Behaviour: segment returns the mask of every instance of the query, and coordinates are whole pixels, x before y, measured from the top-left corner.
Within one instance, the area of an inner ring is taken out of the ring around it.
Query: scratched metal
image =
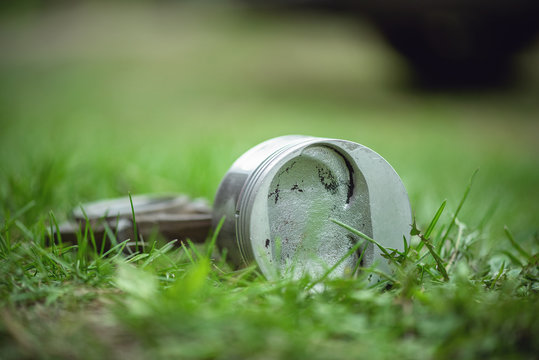
[[[271,279],[286,276],[296,278],[306,275],[317,278],[339,262],[360,239],[334,223],[329,219],[337,219],[357,229],[390,248],[403,249],[403,236],[408,237],[411,220],[410,204],[405,188],[395,171],[381,156],[366,147],[349,141],[298,136],[286,136],[269,140],[251,149],[235,162],[222,181],[215,199],[213,215],[214,228],[224,215],[225,221],[218,238],[219,248],[227,250],[227,256],[233,264],[239,267],[255,262],[265,276]],[[372,244],[365,244],[358,252],[346,258],[335,269],[329,277],[352,276],[356,268],[377,263],[382,268],[387,267],[387,261]],[[363,251],[362,264],[356,264]]]

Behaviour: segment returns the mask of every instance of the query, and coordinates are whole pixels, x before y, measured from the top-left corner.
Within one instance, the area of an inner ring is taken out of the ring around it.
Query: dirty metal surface
[[[234,163],[220,185],[214,204],[214,225],[225,215],[225,222],[218,239],[219,247],[226,248],[230,260],[237,266],[242,266],[255,262],[267,278],[289,276],[296,278],[305,275],[319,277],[338,262],[360,239],[330,220],[335,219],[345,223],[375,239],[387,247],[402,249],[404,236],[408,237],[411,220],[410,204],[404,186],[395,171],[380,155],[361,145],[343,140],[325,139],[302,136],[287,136],[266,141],[247,152]],[[387,268],[387,261],[372,244],[363,244],[356,253],[346,259],[335,268],[329,277],[340,277],[352,274],[357,265],[368,266],[376,263],[382,268]],[[362,263],[357,264],[358,258],[363,252]]]
[[[135,214],[139,244],[143,244],[144,240],[157,233],[166,240],[181,240],[189,239],[195,242],[204,242],[210,230],[211,224],[211,209],[204,200],[200,199],[193,200],[184,195],[172,194],[174,195],[142,195],[132,196],[133,207]],[[114,234],[118,243],[129,239],[127,250],[135,243],[135,238],[130,197],[114,198],[82,204],[72,212],[72,220],[59,225],[60,235],[63,242],[76,243],[78,234],[84,232],[87,224],[91,227],[99,247],[102,241],[108,237],[110,242],[110,233]],[[52,238],[58,241],[58,235],[55,230]],[[110,243],[106,247],[110,247]]]

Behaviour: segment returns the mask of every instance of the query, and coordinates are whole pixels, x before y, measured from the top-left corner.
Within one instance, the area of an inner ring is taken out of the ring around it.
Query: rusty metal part
[[[192,200],[186,195],[137,195],[132,197],[139,243],[143,243],[152,235],[157,234],[165,240],[184,240],[189,239],[194,242],[204,242],[211,228],[211,209],[203,199]],[[84,234],[87,225],[92,231],[98,246],[104,241],[110,242],[112,238],[117,242],[132,240],[128,245],[134,244],[135,240],[133,216],[129,197],[103,200],[84,204],[73,210],[72,215],[73,220],[60,225],[59,229],[62,242],[76,243],[78,238]],[[58,241],[58,233],[54,231],[53,238]],[[111,242],[104,247],[110,247]]]

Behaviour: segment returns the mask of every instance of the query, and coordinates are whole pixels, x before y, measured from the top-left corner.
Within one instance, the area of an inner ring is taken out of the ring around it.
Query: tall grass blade
[[[532,257],[532,255],[523,249],[514,238],[512,234],[507,226],[504,226],[504,231],[507,237],[516,251],[520,254],[527,260],[529,261]]]
[[[476,169],[472,175],[461,200],[446,231],[439,244],[438,247],[441,248],[445,242],[451,230],[455,223],[455,221],[463,206],[463,205],[467,198],[473,184],[474,179],[479,170],[480,169]]]
[[[91,243],[93,248],[95,257],[99,256],[98,255],[98,251],[96,242],[95,237],[92,226],[86,212],[82,206],[81,204],[80,208],[83,214],[85,220],[87,232],[85,230],[85,237],[87,233],[88,234],[89,234]]]
[[[34,236],[30,230],[22,223],[18,220],[17,220],[14,222],[16,227],[20,229],[27,238],[31,240],[34,239]]]
[[[199,260],[204,258],[204,257],[199,251],[196,247],[194,243],[189,239],[186,239],[187,244],[188,242],[189,247],[191,250],[196,256]]]
[[[361,254],[358,259],[355,266],[353,271],[352,274],[356,274],[359,269],[361,265],[361,263],[366,252],[367,251],[361,251]]]
[[[194,266],[195,262],[188,248],[186,247],[184,242],[181,242],[181,246],[184,252],[190,261]]]
[[[436,213],[424,234],[425,238],[430,238],[431,235],[441,215],[442,214],[448,200],[444,200],[439,208]]]
[[[9,255],[11,251],[11,247],[7,239],[0,233],[0,253],[2,256],[4,258]]]
[[[494,289],[497,282],[503,273],[503,272],[505,268],[505,261],[503,261],[499,271],[497,275],[493,281],[490,286],[490,289]]]
[[[53,212],[51,210],[49,214],[51,219],[51,220],[55,227],[56,232],[56,236],[58,243],[58,244],[61,249],[63,245],[62,243],[62,239],[61,234],[57,220]],[[51,232],[52,243],[54,244],[54,239]]]
[[[136,220],[134,207],[131,194],[129,191],[128,195],[129,197],[132,214],[133,226],[134,235],[135,239],[135,252],[138,252],[138,239],[139,241],[137,225]]]
[[[35,200],[31,200],[30,202],[17,211],[15,213],[10,219],[10,223],[14,222],[17,219],[36,205],[36,201]]]
[[[352,227],[337,220],[333,218],[329,220],[358,236],[377,246],[384,254],[389,259],[387,260],[393,261],[392,257],[385,247],[383,246],[375,240],[366,235]]]
[[[225,220],[225,216],[223,216],[220,220],[213,233],[207,250],[207,257],[210,258],[214,250],[217,239],[218,236],[223,225]]]
[[[123,253],[123,248],[125,247],[127,243],[130,239],[127,239],[123,241],[119,243],[118,243],[101,255],[102,258],[104,258],[110,254],[116,252],[116,253],[114,257],[116,257]]]
[[[421,240],[426,244],[428,250],[431,254],[435,260],[438,266],[438,270],[439,270],[444,278],[445,282],[449,280],[449,277],[446,269],[441,258],[434,248],[429,240],[422,237],[421,236]]]
[[[431,234],[435,227],[447,203],[447,200],[444,200],[435,214],[423,236],[425,237],[423,238],[429,239]],[[415,222],[414,222],[412,231],[411,235],[420,235],[420,234],[419,230],[415,227]],[[418,246],[417,250],[418,252],[423,248],[424,242],[421,242]]]

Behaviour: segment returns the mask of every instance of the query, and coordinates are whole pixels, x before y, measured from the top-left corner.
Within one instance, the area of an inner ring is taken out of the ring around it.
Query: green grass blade
[[[153,247],[149,254],[145,261],[141,264],[140,268],[144,268],[146,267],[156,259],[160,257],[164,258],[168,261],[173,265],[175,265],[175,264],[167,255],[167,253],[171,251],[177,241],[178,240],[172,240],[160,248],[157,248]],[[155,241],[153,245],[154,247],[155,245]]]
[[[131,194],[129,191],[128,195],[129,197],[132,214],[133,228],[135,240],[135,252],[138,252],[138,239],[139,241],[137,225],[136,220],[134,207]]]
[[[362,270],[369,273],[373,273],[382,277],[385,278],[391,282],[396,285],[400,284],[399,281],[390,275],[378,269],[371,267],[367,268],[365,268]],[[377,286],[379,284],[373,284],[373,286]]]
[[[14,223],[17,228],[22,231],[25,236],[29,239],[31,240],[34,239],[34,236],[30,230],[22,223],[18,220],[17,219]]]
[[[352,274],[356,274],[359,269],[361,265],[361,263],[366,252],[367,251],[362,251],[360,256],[357,261],[353,271]]]
[[[473,184],[474,179],[479,170],[480,169],[476,169],[472,175],[461,200],[459,204],[447,229],[439,245],[439,247],[443,246],[443,245],[454,225],[457,217],[461,210],[467,198]]]
[[[207,257],[210,258],[214,250],[217,239],[217,238],[224,223],[226,217],[224,215],[220,220],[213,233],[207,250]]]
[[[444,200],[439,208],[431,222],[424,235],[426,238],[430,238],[431,235],[446,205],[447,201],[448,200]]]
[[[0,233],[0,253],[4,258],[9,255],[11,251],[11,247],[7,239]]]
[[[439,255],[436,251],[431,242],[429,239],[424,237],[425,236],[420,236],[421,241],[426,245],[428,250],[435,260],[438,266],[438,269],[442,275],[445,281],[449,281],[449,277],[446,269],[443,263],[443,261]]]
[[[94,252],[94,256],[96,257],[98,256],[98,252],[97,245],[95,239],[95,237],[91,223],[87,215],[87,214],[82,206],[80,206],[80,208],[83,214],[85,221],[87,231],[85,231],[85,237],[87,233],[90,237],[90,242],[92,245]]]
[[[307,288],[307,290],[308,290],[312,289],[315,285],[325,280],[337,267],[349,257],[353,255],[361,246],[365,242],[363,241],[359,241],[343,256],[331,267],[318,279],[310,284]]]
[[[194,243],[189,239],[186,239],[187,244],[188,242],[189,247],[194,254],[195,254],[198,259],[203,259],[204,257],[196,247]]]
[[[497,275],[491,284],[489,288],[492,289],[494,289],[496,284],[503,273],[503,272],[505,268],[505,261],[503,261],[499,271]]]
[[[516,265],[520,267],[523,267],[524,265],[515,255],[510,252],[506,250],[502,250],[501,253],[505,255]]]
[[[12,223],[36,205],[36,201],[35,200],[31,200],[31,201],[17,211],[15,213],[10,219],[10,223]]]
[[[62,247],[62,239],[61,234],[58,223],[54,214],[51,210],[49,214],[51,219],[51,220],[55,227],[56,232],[56,236],[58,243],[61,249]],[[51,238],[53,245],[54,243],[54,239],[51,232]]]
[[[188,248],[186,247],[184,242],[181,242],[181,246],[184,252],[190,261],[194,266],[195,262]]]
[[[407,255],[409,251],[409,246],[407,241],[406,236],[403,235],[403,239],[404,249],[403,254]]]
[[[121,254],[129,239],[127,239],[123,241],[119,243],[118,243],[114,246],[101,255],[102,258],[104,258],[110,254],[111,254],[117,251],[116,255]]]
[[[364,234],[358,230],[355,229],[335,219],[331,219],[329,220],[358,236],[377,246],[386,256],[388,260],[393,261],[392,257],[385,247],[383,246],[375,240]]]
[[[447,203],[447,200],[444,200],[435,214],[423,236],[428,240],[437,223]],[[423,248],[424,242],[421,242],[418,246],[417,251],[419,252]],[[415,234],[419,235],[419,232],[416,228],[412,230],[413,234]]]
[[[514,249],[525,258],[525,259],[529,261],[532,257],[532,255],[523,249],[514,238],[512,234],[507,226],[504,226],[504,231],[507,237],[511,243]]]

